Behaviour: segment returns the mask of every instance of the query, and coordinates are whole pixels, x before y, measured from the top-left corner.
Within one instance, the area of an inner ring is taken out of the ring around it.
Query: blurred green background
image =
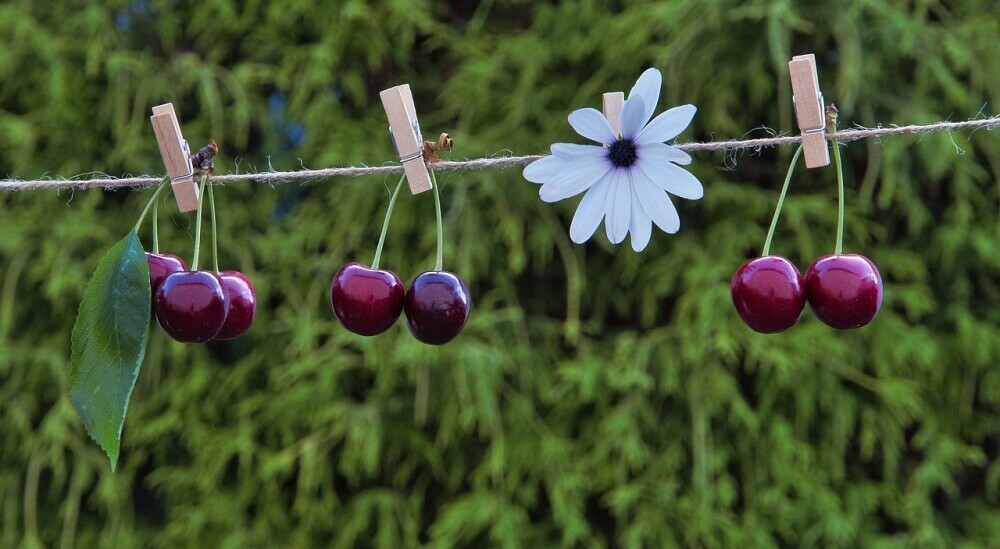
[[[442,173],[446,267],[469,281],[475,308],[463,335],[442,348],[419,345],[401,322],[380,338],[359,338],[340,328],[327,302],[331,276],[345,261],[371,261],[393,177],[336,179],[272,186],[240,183],[218,188],[222,267],[244,270],[256,283],[261,310],[250,334],[232,342],[204,345],[175,344],[155,327],[126,421],[118,473],[86,435],[67,397],[70,331],[86,281],[103,253],[131,227],[150,192],[46,191],[0,194],[0,547],[451,547],[790,547],[996,547],[1000,538],[1000,180],[1000,133],[983,131],[856,141],[845,148],[848,216],[845,250],[872,257],[887,283],[883,311],[868,328],[833,332],[809,314],[787,334],[759,336],[741,324],[729,300],[729,277],[743,261],[759,253],[791,149],[697,155],[691,169],[707,187],[703,201],[677,201],[683,225],[677,236],[657,232],[644,254],[608,244],[602,230],[585,246],[571,245],[567,231],[577,200],[545,205],[517,170]],[[409,81],[427,138],[447,130],[458,142],[451,159],[545,152],[552,141],[582,141],[565,122],[571,109],[598,105],[604,91],[627,90],[646,66],[658,67],[666,82],[659,110],[685,102],[699,105],[698,117],[680,140],[709,140],[794,131],[786,63],[794,54],[816,52],[825,97],[840,107],[841,125],[918,124],[996,113],[1000,98],[1000,5],[994,0],[723,1],[719,0],[528,1],[390,0],[313,2],[11,0],[0,5],[0,175],[14,177],[163,173],[148,117],[151,106],[172,100],[194,149],[213,137],[221,144],[218,173],[386,163],[394,159],[377,91]],[[833,168],[797,172],[773,251],[804,267],[834,247],[836,191]],[[433,198],[426,194],[399,200],[382,261],[406,281],[434,265]],[[190,258],[194,226],[167,197],[160,214],[161,246]]]

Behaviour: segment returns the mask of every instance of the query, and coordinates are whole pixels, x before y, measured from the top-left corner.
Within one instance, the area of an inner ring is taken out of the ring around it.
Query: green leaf
[[[136,234],[132,232],[114,245],[100,261],[86,288],[72,332],[72,349],[70,387],[71,399],[89,434],[109,456],[112,472],[116,469],[119,452],[119,443],[126,411],[144,355],[148,337],[151,305],[148,266],[143,249]]]

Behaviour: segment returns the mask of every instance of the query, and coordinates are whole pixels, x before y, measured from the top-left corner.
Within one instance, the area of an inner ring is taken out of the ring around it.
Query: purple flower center
[[[628,168],[632,166],[636,163],[638,157],[636,144],[630,139],[620,138],[608,147],[608,159],[615,167],[624,168]]]

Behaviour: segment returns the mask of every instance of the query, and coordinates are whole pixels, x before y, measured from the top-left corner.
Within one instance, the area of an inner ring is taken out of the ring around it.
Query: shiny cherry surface
[[[178,341],[196,343],[211,340],[219,333],[226,318],[229,305],[229,296],[221,278],[217,273],[206,271],[185,271],[170,274],[163,281],[155,297],[155,307],[157,319],[161,327],[169,336]]]
[[[880,274],[874,263],[866,257],[856,254],[844,254],[840,255],[827,255],[816,259],[809,267],[805,278],[806,294],[812,310],[821,321],[835,329],[849,329],[863,326],[872,321],[879,311],[883,297],[883,286]]]
[[[357,262],[352,262],[343,266],[334,276],[330,291],[332,308],[339,321],[348,330],[359,335],[370,336],[385,332],[396,322],[403,308],[404,292],[402,283],[397,274],[392,271],[373,269]]]
[[[442,271],[423,272],[415,278],[406,294],[404,308],[409,329],[412,335],[421,342],[433,345],[441,345],[451,340],[461,332],[470,314],[471,300],[467,286],[462,279],[453,273]]]
[[[771,255],[749,261],[742,265],[733,276],[731,283],[731,292],[734,305],[741,319],[752,329],[761,333],[773,333],[783,331],[794,325],[798,320],[804,307],[806,299],[803,277],[795,265],[785,258]]]
[[[229,305],[226,317],[222,327],[214,339],[223,340],[239,337],[249,330],[254,320],[256,312],[256,295],[254,286],[248,277],[241,272],[229,270],[219,273],[223,283],[229,295]]]

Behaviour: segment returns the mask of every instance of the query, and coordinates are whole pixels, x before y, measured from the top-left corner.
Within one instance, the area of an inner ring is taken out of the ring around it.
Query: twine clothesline
[[[301,170],[282,172],[266,172],[220,175],[211,177],[212,182],[223,183],[243,181],[272,184],[336,177],[354,177],[368,175],[402,174],[402,165],[396,164],[381,166],[359,166]],[[941,122],[925,125],[914,125],[868,128],[859,126],[852,129],[826,134],[826,140],[844,143],[868,138],[904,134],[918,134],[942,131],[952,131],[986,129],[1000,127],[1000,115],[982,119],[977,119],[960,122]],[[143,176],[124,178],[105,177],[86,179],[50,179],[28,180],[5,179],[0,181],[0,191],[19,191],[49,189],[81,189],[101,187],[107,189],[146,187],[159,184],[162,177]],[[686,143],[674,145],[678,149],[688,152],[731,151],[793,145],[801,142],[801,135],[752,139]],[[442,161],[427,165],[430,170],[461,170],[500,169],[528,165],[544,155],[527,155],[484,158],[461,161]]]

